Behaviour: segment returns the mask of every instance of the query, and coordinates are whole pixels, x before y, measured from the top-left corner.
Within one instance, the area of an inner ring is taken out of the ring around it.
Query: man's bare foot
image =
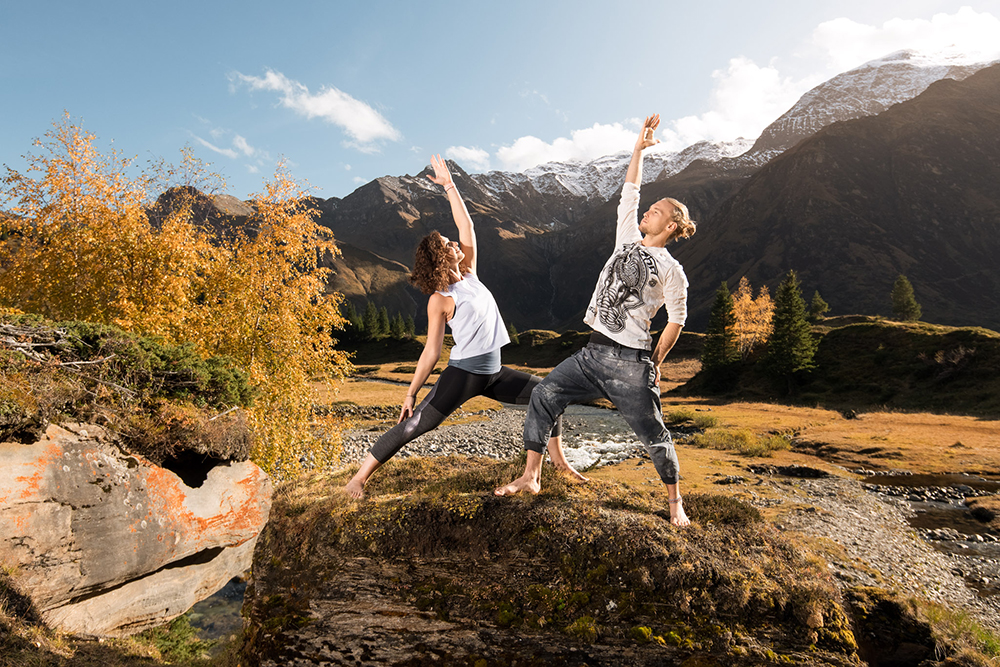
[[[562,465],[554,464],[557,471],[561,474],[569,478],[572,483],[584,483],[589,482],[589,479],[580,473],[567,463],[568,464]]]
[[[352,478],[345,487],[345,490],[351,497],[359,500],[365,498],[364,487],[364,483],[356,478]]]
[[[668,500],[668,502],[670,513],[670,519],[671,525],[678,527],[685,527],[690,525],[690,521],[683,508],[682,500],[679,496],[676,500]]]
[[[523,475],[506,485],[495,489],[494,493],[498,496],[505,496],[514,495],[521,492],[527,492],[533,494],[538,494],[541,488],[538,480],[533,475]]]

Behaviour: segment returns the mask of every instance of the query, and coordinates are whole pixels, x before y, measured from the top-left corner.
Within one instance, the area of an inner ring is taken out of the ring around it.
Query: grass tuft
[[[790,450],[790,443],[786,438],[779,435],[758,435],[748,429],[734,429],[710,428],[704,433],[695,435],[691,441],[696,447],[735,451],[748,457],[770,457],[774,451]]]

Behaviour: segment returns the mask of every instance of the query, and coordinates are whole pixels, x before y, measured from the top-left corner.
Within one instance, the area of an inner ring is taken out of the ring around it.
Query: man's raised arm
[[[659,140],[653,138],[653,133],[658,126],[660,121],[658,113],[646,118],[634,148],[630,163],[627,172],[625,182],[631,183],[637,187],[641,185],[642,171],[642,151],[649,147],[658,144]]]

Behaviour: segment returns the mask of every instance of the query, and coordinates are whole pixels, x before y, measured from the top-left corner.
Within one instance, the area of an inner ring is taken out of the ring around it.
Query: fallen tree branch
[[[229,409],[209,419],[208,421],[213,421],[218,418],[230,413],[240,408],[238,407],[240,406],[234,406]]]
[[[113,358],[115,358],[116,354],[112,354],[103,358],[94,360],[84,361],[62,362],[58,365],[62,367],[73,366],[95,364],[102,363],[107,361]]]

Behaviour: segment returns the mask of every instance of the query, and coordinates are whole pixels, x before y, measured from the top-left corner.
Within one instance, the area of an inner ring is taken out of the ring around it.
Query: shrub
[[[728,429],[712,428],[704,433],[695,435],[691,442],[696,446],[703,448],[710,448],[724,450],[733,450],[744,455],[754,457],[769,457],[773,451],[786,450],[790,448],[789,441],[778,435],[758,435],[747,429]]]

